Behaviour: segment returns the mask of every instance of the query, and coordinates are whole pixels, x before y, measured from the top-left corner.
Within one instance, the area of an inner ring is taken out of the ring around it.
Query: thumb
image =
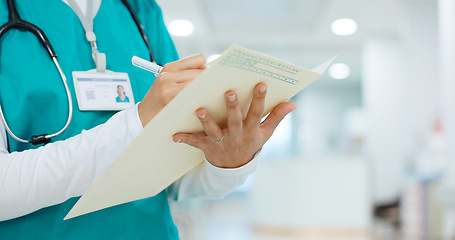
[[[178,133],[173,136],[173,141],[176,143],[184,143],[204,151],[206,145],[207,140],[206,136],[197,135],[193,134],[183,133]]]
[[[266,137],[266,139],[270,138],[270,137],[278,125],[285,116],[296,109],[296,105],[292,102],[284,102],[279,104],[271,111],[271,112],[267,118],[262,122],[260,127]]]

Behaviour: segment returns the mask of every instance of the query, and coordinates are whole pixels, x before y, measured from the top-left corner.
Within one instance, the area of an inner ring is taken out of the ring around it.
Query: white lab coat
[[[61,203],[72,197],[79,196],[86,192],[89,188],[111,165],[129,144],[142,131],[142,125],[139,118],[136,106],[117,113],[105,123],[66,140],[51,143],[37,149],[8,153],[7,146],[6,133],[3,123],[0,122],[0,221],[14,218],[25,215],[45,207]],[[255,169],[260,155],[256,154],[255,158],[248,164],[236,169],[224,169],[213,166],[207,160],[181,178],[167,189],[169,199],[180,200],[191,198],[221,198],[228,194],[242,184]]]

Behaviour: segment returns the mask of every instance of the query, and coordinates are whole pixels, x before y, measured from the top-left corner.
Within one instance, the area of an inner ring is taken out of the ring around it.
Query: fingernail
[[[267,90],[267,86],[263,86],[262,87],[261,86],[259,90],[262,94],[263,93]]]
[[[236,97],[236,95],[229,95],[228,97],[228,101],[232,102],[235,101]]]
[[[200,117],[198,118],[205,119],[207,115],[204,113],[197,116]]]
[[[181,143],[182,142],[182,138],[180,137],[178,137],[175,142],[177,143]]]

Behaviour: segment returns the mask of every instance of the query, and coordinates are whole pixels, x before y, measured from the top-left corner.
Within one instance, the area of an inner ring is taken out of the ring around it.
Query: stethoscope
[[[31,23],[25,21],[21,19],[16,9],[15,2],[14,0],[7,0],[9,16],[9,21],[0,27],[0,38],[8,31],[12,29],[19,29],[31,32],[35,35],[46,50],[57,68],[65,88],[68,101],[69,112],[66,124],[60,131],[52,134],[33,135],[30,140],[25,140],[16,136],[9,127],[5,119],[0,103],[0,116],[7,132],[17,141],[25,143],[31,143],[34,145],[50,142],[51,138],[55,137],[63,133],[68,128],[72,118],[73,110],[71,94],[67,82],[67,80],[57,60],[57,56],[44,32],[39,28]],[[131,6],[126,0],[121,0],[130,13],[150,53],[150,60],[154,63],[154,59],[148,39],[144,31],[143,27],[140,23],[138,18]]]

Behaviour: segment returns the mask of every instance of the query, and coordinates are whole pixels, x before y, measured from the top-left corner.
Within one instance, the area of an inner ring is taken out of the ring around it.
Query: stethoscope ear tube
[[[57,56],[52,47],[48,39],[42,30],[33,24],[22,20],[17,12],[14,0],[7,0],[9,15],[9,21],[0,27],[0,39],[8,30],[15,28],[21,29],[29,31],[35,35],[46,50],[48,54],[55,64],[58,70],[66,91],[69,108],[68,118],[64,127],[59,131],[51,135],[44,134],[32,136],[30,141],[24,140],[14,135],[6,122],[0,102],[0,117],[4,125],[7,132],[17,141],[25,143],[31,143],[35,145],[50,142],[50,139],[61,134],[68,128],[72,118],[73,108],[71,95],[66,78],[57,60]],[[150,53],[150,61],[154,63],[154,59],[149,42],[145,33],[142,25],[141,25],[137,16],[130,5],[127,0],[121,0],[127,8],[136,24],[141,35]]]
[[[66,77],[63,72],[57,60],[57,56],[54,51],[48,39],[42,30],[36,26],[28,22],[22,20],[19,15],[16,9],[14,0],[7,0],[9,13],[9,21],[5,24],[0,27],[0,38],[9,30],[15,28],[21,29],[29,31],[35,35],[46,50],[56,66],[61,78],[65,88],[68,100],[69,110],[68,118],[66,123],[64,127],[59,131],[53,134],[44,134],[32,136],[30,141],[22,139],[16,136],[9,127],[7,123],[2,110],[1,103],[0,104],[0,117],[4,125],[7,132],[15,139],[20,142],[27,143],[31,143],[35,145],[50,142],[51,138],[59,135],[65,131],[68,127],[71,121],[72,117],[73,110],[71,94],[67,82]]]
[[[22,22],[21,24],[24,24],[24,28],[26,28],[30,30],[39,40],[48,53],[51,59],[52,58],[56,58],[57,56],[50,43],[50,42],[46,36],[43,31],[34,25],[30,23],[26,22]]]
[[[20,142],[27,143],[31,143],[34,145],[36,145],[44,143],[49,143],[51,139],[52,138],[61,134],[68,128],[72,118],[73,110],[71,93],[70,92],[66,77],[63,72],[58,62],[56,57],[51,58],[55,64],[60,75],[66,91],[68,102],[68,106],[69,111],[67,121],[64,127],[59,131],[53,134],[47,135],[49,134],[44,134],[32,136],[30,141],[22,139],[16,136],[12,131],[8,125],[5,118],[2,110],[1,103],[0,104],[0,117],[4,125],[7,132],[16,140]]]
[[[50,43],[48,39],[42,30],[35,25],[31,23],[22,20],[19,15],[16,9],[14,0],[7,0],[9,13],[9,21],[0,27],[0,39],[3,35],[3,34],[12,29],[16,28],[24,30],[29,31],[35,35],[46,50],[49,55],[51,59],[57,56]]]
[[[152,53],[149,41],[148,40],[147,35],[146,35],[143,27],[134,11],[131,6],[128,2],[127,0],[121,0],[128,10],[134,21],[137,26],[138,29],[149,51],[150,55],[150,62],[155,62],[155,60]]]

